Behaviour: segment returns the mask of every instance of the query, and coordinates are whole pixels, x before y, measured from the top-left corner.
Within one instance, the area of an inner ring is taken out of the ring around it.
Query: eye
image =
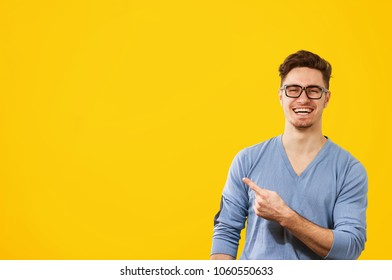
[[[300,87],[296,86],[289,86],[285,89],[289,92],[292,93],[296,93],[300,91],[301,89]]]
[[[319,94],[323,91],[319,88],[317,87],[309,87],[308,89],[308,93],[315,94]]]

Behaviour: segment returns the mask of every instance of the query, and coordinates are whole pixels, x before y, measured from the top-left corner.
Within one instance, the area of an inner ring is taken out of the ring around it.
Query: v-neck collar
[[[326,136],[327,140],[326,143],[322,146],[320,150],[315,157],[306,167],[300,175],[297,175],[297,174],[294,169],[290,162],[284,147],[283,145],[282,138],[283,134],[278,137],[278,146],[283,160],[290,174],[296,179],[298,179],[304,177],[308,171],[310,169],[318,162],[323,158],[323,154],[326,153],[327,150],[331,143],[330,139]]]

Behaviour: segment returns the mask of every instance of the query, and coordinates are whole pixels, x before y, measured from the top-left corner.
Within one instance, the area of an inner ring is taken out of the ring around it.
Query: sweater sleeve
[[[212,242],[212,247],[211,254],[224,254],[231,255],[236,259],[241,230],[244,228],[248,213],[248,206],[249,202],[247,186],[242,181],[243,177],[247,176],[246,171],[247,159],[244,151],[241,151],[234,159],[230,168],[226,183],[222,195],[220,209],[214,219],[214,232]]]
[[[347,173],[346,178],[337,199],[333,213],[334,223],[334,227],[333,231],[334,237],[334,241],[331,250],[325,259],[357,259],[360,255],[364,248],[366,240],[366,219],[367,197],[368,183],[366,171],[360,162],[356,162]]]

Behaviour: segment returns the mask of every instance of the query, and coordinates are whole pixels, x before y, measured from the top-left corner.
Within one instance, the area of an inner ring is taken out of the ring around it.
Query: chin
[[[300,130],[304,130],[309,128],[313,126],[309,125],[307,126],[295,126],[296,129]]]
[[[305,129],[309,128],[313,126],[313,123],[294,123],[293,126],[298,129]]]

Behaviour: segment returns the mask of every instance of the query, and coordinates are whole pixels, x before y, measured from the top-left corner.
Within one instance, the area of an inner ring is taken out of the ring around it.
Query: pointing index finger
[[[254,191],[258,194],[261,195],[262,193],[262,188],[261,188],[254,183],[253,181],[248,178],[245,177],[241,180],[246,184]]]

